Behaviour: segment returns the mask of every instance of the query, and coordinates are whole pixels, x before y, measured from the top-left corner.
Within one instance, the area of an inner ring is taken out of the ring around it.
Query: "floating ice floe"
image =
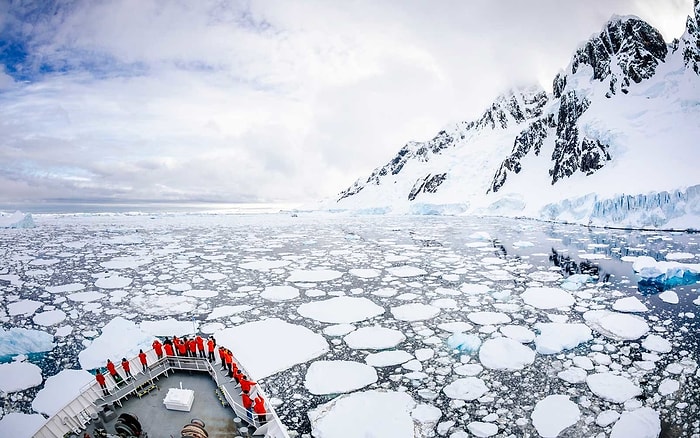
[[[228,278],[225,274],[217,272],[207,272],[203,273],[198,274],[203,278],[210,281],[217,281],[222,280]]]
[[[123,256],[121,257],[116,257],[109,261],[104,262],[100,263],[100,266],[106,269],[136,269],[142,266],[152,263],[153,262],[152,258],[129,256]]]
[[[391,307],[391,312],[396,319],[404,321],[419,321],[431,319],[437,316],[440,312],[440,308],[420,303],[412,303],[395,307]]]
[[[378,378],[376,370],[372,366],[358,362],[339,360],[337,361],[317,361],[312,363],[308,369],[305,378],[304,384],[311,394],[320,395],[343,393],[354,391],[376,382]]]
[[[494,338],[485,341],[479,350],[479,360],[485,368],[504,370],[519,370],[533,363],[535,356],[535,351],[515,340],[505,337]]]
[[[142,321],[138,327],[143,333],[155,336],[165,336],[170,337],[174,335],[177,336],[190,335],[198,329],[199,322],[186,321],[182,321],[169,317],[170,318],[152,321]]]
[[[633,296],[618,299],[614,302],[612,308],[617,311],[624,312],[629,312],[633,313],[638,312],[648,312],[649,309],[638,298]]]
[[[288,282],[309,282],[311,283],[329,281],[342,277],[343,273],[335,270],[318,269],[316,270],[296,270],[292,271],[287,279]]]
[[[670,285],[690,284],[700,280],[700,263],[693,264],[670,261],[657,261],[653,258],[648,256],[641,256],[636,258],[633,264],[634,271],[644,280],[659,284]]]
[[[0,419],[0,430],[2,430],[4,435],[13,438],[29,438],[33,437],[34,433],[40,429],[47,421],[41,414],[27,414],[12,412],[7,414]]]
[[[323,332],[326,336],[336,337],[340,336],[344,336],[349,333],[355,330],[356,326],[352,324],[338,324],[329,326],[324,329]]]
[[[266,287],[264,291],[259,295],[263,298],[270,301],[284,301],[291,300],[295,299],[299,297],[299,290],[292,286],[282,285],[284,286],[270,286]]]
[[[527,304],[539,309],[553,309],[563,307],[569,307],[575,303],[574,297],[568,292],[564,290],[556,288],[540,287],[531,287],[521,294],[523,301]]]
[[[97,279],[95,282],[95,286],[99,288],[106,289],[118,289],[126,287],[130,285],[134,281],[130,278],[117,275],[112,275]]]
[[[498,425],[492,423],[475,421],[468,423],[467,428],[471,433],[473,435],[480,438],[490,437],[496,435],[498,432]]]
[[[130,298],[130,301],[133,306],[140,309],[144,313],[150,315],[172,315],[189,314],[196,308],[198,303],[196,299],[191,297],[175,295],[138,295]]]
[[[654,334],[649,334],[642,342],[642,347],[648,350],[660,353],[667,353],[672,350],[672,346],[670,342],[662,337],[658,335]]]
[[[458,350],[465,353],[470,354],[474,353],[478,350],[481,345],[481,340],[478,335],[472,334],[467,334],[459,332],[458,333],[454,333],[448,337],[447,342],[448,347],[454,350]]]
[[[100,300],[106,297],[106,295],[102,293],[94,291],[87,291],[85,292],[80,292],[74,293],[67,295],[67,298],[72,301],[79,302],[90,302]]]
[[[26,362],[12,362],[0,364],[0,392],[9,393],[20,391],[40,385],[43,381],[41,369],[36,365]]]
[[[567,382],[572,384],[576,384],[585,382],[587,377],[587,373],[584,369],[574,366],[558,372],[557,376],[561,379]]]
[[[85,285],[81,283],[71,283],[69,284],[53,286],[49,286],[45,287],[46,291],[53,294],[64,293],[70,293],[79,291],[85,288]]]
[[[581,415],[577,404],[571,401],[568,396],[562,395],[550,395],[537,403],[531,415],[533,424],[540,436],[547,438],[552,438],[556,437],[565,429],[577,423]]]
[[[460,291],[465,294],[472,295],[477,295],[487,293],[493,289],[487,285],[481,284],[465,283],[460,286]]]
[[[327,300],[317,301],[302,304],[298,307],[297,312],[304,317],[327,323],[350,323],[363,321],[385,313],[384,307],[379,306],[369,299],[364,297],[350,297],[343,296],[331,298]]]
[[[201,298],[209,298],[217,296],[220,292],[212,290],[194,289],[190,289],[183,292],[182,295],[190,297]]]
[[[54,336],[46,332],[13,327],[8,330],[0,329],[0,356],[7,356],[21,354],[50,351],[54,348]]]
[[[382,367],[400,365],[414,359],[413,355],[403,350],[389,350],[387,351],[383,351],[368,354],[365,360],[366,363],[374,367]]]
[[[673,379],[667,378],[662,381],[659,385],[658,391],[660,395],[664,396],[669,395],[679,390],[680,386],[680,381]]]
[[[641,388],[625,377],[606,372],[602,373],[591,374],[587,377],[586,382],[590,390],[596,395],[606,400],[616,403],[623,403],[632,398],[642,394]]]
[[[350,348],[355,349],[368,349],[381,350],[395,347],[406,339],[405,335],[399,330],[376,326],[371,327],[364,327],[360,328],[355,331],[348,334],[343,339]]]
[[[381,271],[376,269],[350,269],[349,272],[352,275],[362,278],[375,278],[381,275]]]
[[[583,313],[584,320],[591,328],[603,335],[616,340],[635,340],[643,336],[649,331],[649,327],[645,320],[639,316],[602,310],[594,310]]]
[[[534,328],[540,332],[535,339],[535,343],[537,352],[543,354],[556,354],[567,349],[573,349],[581,343],[592,340],[592,332],[590,328],[584,324],[578,323],[537,323]]]
[[[537,271],[529,273],[528,276],[532,279],[539,282],[550,282],[557,281],[563,278],[560,273],[551,271],[541,270],[543,271]]]
[[[500,312],[480,311],[482,312],[472,312],[467,314],[467,318],[472,322],[476,324],[482,325],[486,325],[507,324],[511,322],[511,318],[507,314]]]
[[[643,407],[629,412],[623,412],[619,419],[612,428],[610,438],[656,438],[660,435],[661,427],[659,413],[648,407]]]
[[[426,271],[420,268],[415,267],[406,265],[400,266],[387,268],[387,270],[390,274],[394,276],[403,278],[419,276],[426,275],[427,273]]]
[[[43,303],[38,301],[30,300],[21,300],[21,301],[10,303],[7,307],[8,313],[10,316],[23,315],[31,315],[43,305]]]
[[[32,408],[37,412],[50,416],[54,415],[68,403],[74,399],[79,395],[81,390],[85,385],[94,381],[94,376],[90,373],[84,370],[77,370],[67,369],[60,372],[56,375],[49,377],[44,384],[44,387],[37,394],[32,403]]]
[[[562,281],[561,286],[562,288],[570,291],[574,291],[579,289],[587,283],[592,280],[592,276],[585,274],[574,274],[567,277]]]
[[[233,315],[251,310],[253,307],[249,305],[226,305],[224,306],[219,306],[213,309],[211,313],[207,316],[206,320],[212,320]]]
[[[443,392],[451,399],[466,400],[468,401],[478,399],[488,391],[488,388],[482,379],[475,377],[465,377],[457,379],[443,388]]]
[[[133,357],[137,355],[140,349],[149,349],[154,339],[153,335],[142,330],[133,322],[117,316],[101,329],[101,335],[96,338],[82,351],[78,355],[78,359],[80,364],[83,369],[94,369],[100,367],[104,367],[108,358],[114,362],[120,362],[122,357]]]
[[[66,313],[59,309],[54,309],[56,310],[52,310],[38,313],[34,315],[33,320],[35,324],[43,326],[51,326],[59,323],[66,319]]]
[[[372,390],[339,396],[327,403],[318,406],[308,412],[313,436],[325,438],[346,438],[350,430],[353,436],[374,437],[410,438],[416,437],[416,425],[411,413],[417,405],[410,395],[402,392]]]
[[[288,266],[292,262],[288,260],[258,260],[256,261],[248,262],[240,264],[239,267],[244,269],[255,270],[265,272],[270,270],[282,268]]]
[[[11,214],[0,213],[0,228],[34,228],[35,226],[31,213],[24,213],[20,211],[17,211]]]
[[[454,333],[463,332],[469,331],[473,329],[472,325],[466,322],[460,321],[453,322],[442,323],[438,325],[439,329]]]
[[[320,356],[329,350],[329,345],[323,336],[315,333],[303,326],[291,324],[276,318],[271,318],[264,320],[248,323],[225,329],[214,334],[218,344],[223,345],[234,351],[243,368],[255,379],[259,379],[269,376],[299,363],[303,363]],[[259,345],[270,345],[270,348],[261,349]]]
[[[691,259],[695,258],[695,255],[691,253],[685,252],[672,252],[674,253],[670,253],[666,254],[666,260],[673,261],[678,260]]]
[[[515,340],[522,343],[528,343],[534,341],[536,336],[535,333],[531,330],[524,326],[516,325],[506,325],[500,327],[499,330],[503,335],[507,337]]]
[[[670,291],[665,291],[659,294],[658,297],[663,301],[670,304],[678,304],[679,302],[679,298],[676,292],[672,291],[668,290]]]

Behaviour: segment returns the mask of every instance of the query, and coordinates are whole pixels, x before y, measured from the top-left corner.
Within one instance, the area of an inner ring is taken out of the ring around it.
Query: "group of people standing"
[[[266,422],[266,411],[263,398],[257,391],[256,383],[248,378],[236,361],[231,350],[219,345],[218,350],[218,355],[222,371],[226,371],[228,376],[241,387],[241,393],[242,403],[247,412],[248,417],[252,420],[254,411],[260,424]],[[168,337],[161,343],[159,339],[153,341],[152,346],[159,362],[164,355],[173,356],[200,358],[208,359],[211,364],[217,364],[215,352],[217,348],[215,337],[209,337],[206,341],[199,335],[192,338],[173,336],[172,339]],[[135,379],[131,372],[131,364],[126,358],[122,358],[121,365],[124,372],[125,380],[120,376],[115,365],[111,360],[107,358],[106,369],[117,386],[124,381]],[[98,367],[95,377],[105,396],[110,394],[107,388],[105,376]],[[140,350],[138,356],[143,372],[148,370],[148,359],[146,353]]]

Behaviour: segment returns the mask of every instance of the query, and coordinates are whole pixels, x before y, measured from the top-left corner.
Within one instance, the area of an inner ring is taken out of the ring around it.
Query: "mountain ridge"
[[[510,90],[499,96],[476,120],[454,123],[426,142],[408,142],[388,164],[375,169],[367,179],[360,178],[325,206],[329,209],[389,213],[446,214],[490,214],[568,220],[572,218],[553,206],[591,196],[602,202],[625,196],[643,196],[660,192],[679,193],[700,184],[700,179],[687,163],[700,155],[694,141],[700,133],[700,34],[699,27],[700,5],[695,0],[694,15],[688,17],[685,33],[670,44],[649,24],[635,16],[614,16],[595,34],[575,50],[567,67],[555,76],[551,95],[536,86]],[[629,226],[668,226],[670,221],[682,227],[689,221],[700,227],[700,198],[694,189],[683,200],[688,214],[640,219],[641,215],[625,215]],[[575,222],[609,225],[620,219],[605,218],[592,204],[584,214],[577,213]],[[663,155],[677,172],[659,172],[657,157]],[[650,184],[649,176],[659,176],[658,184]],[[685,161],[672,155],[689,155]]]

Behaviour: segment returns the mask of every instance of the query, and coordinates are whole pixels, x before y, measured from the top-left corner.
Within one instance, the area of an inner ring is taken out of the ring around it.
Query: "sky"
[[[108,0],[0,0],[0,205],[82,204],[87,203],[191,202],[234,203],[303,203],[334,196],[392,158],[407,141],[426,141],[452,122],[475,119],[497,96],[512,87],[539,84],[549,91],[555,74],[567,66],[575,49],[599,31],[612,15],[637,15],[661,31],[668,42],[682,34],[693,0],[527,0],[346,1]]]

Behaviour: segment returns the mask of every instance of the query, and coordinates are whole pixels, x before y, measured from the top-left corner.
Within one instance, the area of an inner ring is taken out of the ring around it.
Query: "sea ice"
[[[295,299],[299,297],[299,291],[296,287],[285,285],[280,286],[267,286],[263,292],[261,292],[260,296],[265,299],[271,301],[282,301],[291,300]]]
[[[323,333],[327,336],[335,337],[344,336],[349,333],[355,330],[356,326],[352,324],[337,324],[335,325],[329,326],[323,329]]]
[[[30,438],[46,423],[46,419],[41,414],[26,414],[14,412],[10,412],[0,419],[0,428],[5,436],[15,438]]]
[[[660,299],[665,302],[671,304],[678,304],[679,302],[679,298],[676,292],[672,291],[669,290],[661,293],[658,295],[659,299]]]
[[[368,354],[365,359],[366,363],[374,367],[382,367],[399,365],[415,358],[409,353],[402,350],[387,350]]]
[[[602,427],[605,427],[617,421],[620,417],[620,413],[614,410],[607,410],[598,414],[596,418],[596,424]]]
[[[30,300],[22,300],[20,301],[14,302],[7,305],[8,314],[11,316],[22,315],[31,315],[44,304],[38,301]]]
[[[466,400],[468,401],[477,399],[487,392],[488,388],[482,379],[475,377],[465,377],[457,379],[443,388],[443,392],[451,399]]]
[[[584,324],[578,323],[537,323],[534,328],[540,332],[535,339],[535,343],[537,352],[543,354],[556,354],[564,350],[574,348],[581,343],[589,341],[593,338],[592,333],[590,328]]]
[[[598,373],[589,375],[586,380],[588,386],[591,391],[598,396],[606,400],[616,403],[623,403],[628,400],[642,394],[641,388],[636,385],[628,378],[607,372],[603,373]]]
[[[630,412],[623,412],[619,419],[612,428],[610,438],[628,438],[632,437],[639,438],[657,438],[661,431],[661,426],[659,413],[648,407],[642,407]]]
[[[586,381],[587,375],[586,371],[578,367],[571,367],[557,373],[558,377],[567,382],[574,384],[582,383]]]
[[[258,260],[256,261],[248,262],[240,264],[239,267],[244,269],[255,270],[265,272],[275,269],[283,268],[292,263],[288,260]]]
[[[678,380],[666,378],[660,384],[658,390],[659,394],[665,396],[671,394],[675,392],[680,388],[680,384]]]
[[[35,226],[31,213],[24,213],[20,211],[16,211],[11,214],[0,214],[0,228],[34,228]]]
[[[511,318],[507,314],[499,312],[481,311],[479,312],[472,312],[467,314],[467,318],[472,322],[476,324],[482,325],[486,325],[507,324],[511,322]]]
[[[415,267],[406,265],[400,266],[387,268],[387,270],[390,274],[394,276],[403,278],[420,276],[428,274],[427,272],[420,268]]]
[[[100,278],[95,281],[95,286],[99,288],[108,289],[118,289],[126,287],[130,285],[134,281],[130,278],[124,277],[117,275],[111,275],[104,277]]]
[[[85,285],[81,283],[72,283],[68,284],[54,286],[49,286],[45,287],[45,290],[50,293],[54,294],[70,292],[76,292],[81,290],[85,288]]]
[[[647,312],[648,308],[637,298],[633,296],[628,296],[630,297],[620,298],[614,302],[612,308],[617,311],[624,312]]]
[[[545,287],[531,287],[521,294],[523,301],[527,304],[539,309],[553,309],[563,307],[569,307],[575,303],[574,297],[568,292],[562,289]]]
[[[251,310],[253,307],[249,305],[226,305],[224,306],[219,306],[213,309],[211,313],[207,316],[206,320],[212,320],[233,315]]]
[[[190,297],[201,298],[209,298],[217,296],[220,292],[212,290],[194,289],[183,291],[182,295]]]
[[[635,340],[643,336],[649,331],[649,327],[644,319],[636,315],[627,314],[602,310],[591,310],[583,314],[584,319],[591,328],[606,336],[616,340]]]
[[[142,266],[152,263],[153,259],[146,257],[122,256],[120,257],[116,257],[111,260],[100,263],[100,266],[106,269],[136,269]]]
[[[78,355],[78,359],[80,364],[83,369],[94,369],[100,367],[104,367],[107,359],[111,359],[115,363],[120,362],[123,357],[131,358],[137,355],[140,349],[150,349],[154,336],[142,330],[133,322],[120,317],[116,317],[103,327],[101,331],[101,335],[95,339],[82,351]]]
[[[347,335],[343,339],[351,349],[366,349],[381,350],[395,347],[406,339],[405,335],[399,330],[375,326],[370,327],[363,327]]]
[[[99,300],[107,296],[106,295],[95,291],[87,291],[83,292],[79,292],[67,295],[67,298],[72,301],[81,302],[90,302]]]
[[[535,338],[535,333],[531,330],[524,326],[516,325],[506,325],[500,327],[499,330],[503,335],[507,337],[515,340],[522,343],[527,343],[532,342]]]
[[[56,310],[52,310],[38,313],[34,315],[33,320],[35,324],[43,326],[51,326],[59,323],[66,319],[66,313],[59,309],[54,309]]]
[[[577,404],[571,401],[568,396],[562,395],[549,395],[537,403],[531,415],[532,421],[537,431],[542,437],[549,438],[557,437],[563,430],[577,423],[581,415]]]
[[[513,370],[518,370],[533,363],[536,354],[533,350],[517,341],[506,337],[493,338],[485,341],[479,350],[479,359],[483,366],[490,369]]]
[[[296,270],[292,271],[287,279],[288,282],[307,282],[311,283],[329,281],[342,277],[343,273],[335,270],[321,269],[314,270]]]
[[[79,395],[81,390],[85,385],[94,381],[94,376],[90,373],[84,370],[64,369],[56,375],[50,377],[45,381],[44,386],[37,394],[32,403],[32,407],[35,411],[49,416],[53,415],[63,408],[66,404],[74,399]]]
[[[190,335],[195,332],[199,325],[199,321],[195,321],[194,325],[192,321],[181,321],[170,317],[165,319],[150,321],[142,321],[139,325],[140,330],[146,334],[149,334],[153,336],[165,336],[170,337],[174,335],[177,336]]]
[[[438,325],[438,328],[452,333],[465,332],[469,331],[473,329],[472,325],[466,322],[460,321],[452,322],[442,323]]]
[[[296,364],[305,362],[320,356],[329,350],[328,344],[323,336],[315,333],[303,326],[291,324],[276,318],[271,318],[263,320],[252,322],[225,329],[215,333],[217,343],[230,348],[245,370],[255,379],[260,379],[286,369]],[[261,349],[259,345],[268,345],[273,347]]]
[[[130,298],[130,301],[133,306],[140,309],[147,315],[178,315],[191,313],[196,308],[198,303],[196,299],[191,297],[175,295],[138,295]]]
[[[454,333],[448,337],[447,342],[448,347],[454,350],[458,350],[465,353],[470,354],[474,353],[478,350],[481,345],[481,340],[478,335],[472,334],[467,334],[459,332],[460,333]]]
[[[6,356],[29,353],[51,351],[54,347],[54,336],[42,331],[13,327],[8,330],[0,329],[0,356]]]
[[[662,337],[658,335],[654,334],[649,334],[642,342],[642,347],[648,350],[660,353],[667,353],[672,350],[672,346],[670,342]]]
[[[41,369],[36,365],[26,362],[12,362],[0,364],[0,392],[7,393],[16,392],[40,385],[43,381]]]
[[[320,438],[346,438],[350,430],[354,437],[372,437],[415,438],[415,425],[411,413],[416,406],[415,402],[409,394],[402,392],[373,390],[342,395],[328,402],[308,411],[313,436]]]
[[[636,273],[645,280],[652,281],[656,283],[673,285],[678,284],[687,284],[697,281],[700,276],[700,263],[696,264],[688,264],[672,261],[657,261],[653,258],[648,256],[641,256],[636,258],[633,264],[633,268]]]
[[[485,437],[490,437],[496,435],[498,432],[498,426],[493,423],[474,421],[476,422],[470,422],[467,426],[467,428],[474,436],[482,438]]]
[[[432,319],[440,313],[440,308],[420,303],[413,303],[395,307],[391,307],[391,312],[396,319],[404,321],[418,321]]]
[[[327,323],[351,323],[363,321],[374,317],[383,314],[385,311],[383,307],[379,306],[369,299],[364,297],[350,297],[343,296],[331,298],[327,300],[317,301],[302,304],[298,307],[297,312],[304,317]]]
[[[378,277],[381,273],[382,272],[376,269],[350,269],[349,272],[352,275],[362,278],[373,278]]]
[[[378,378],[376,371],[372,366],[357,362],[339,360],[337,361],[317,361],[312,363],[308,369],[305,378],[304,385],[312,394],[319,395],[334,394],[354,391],[376,382]]]

